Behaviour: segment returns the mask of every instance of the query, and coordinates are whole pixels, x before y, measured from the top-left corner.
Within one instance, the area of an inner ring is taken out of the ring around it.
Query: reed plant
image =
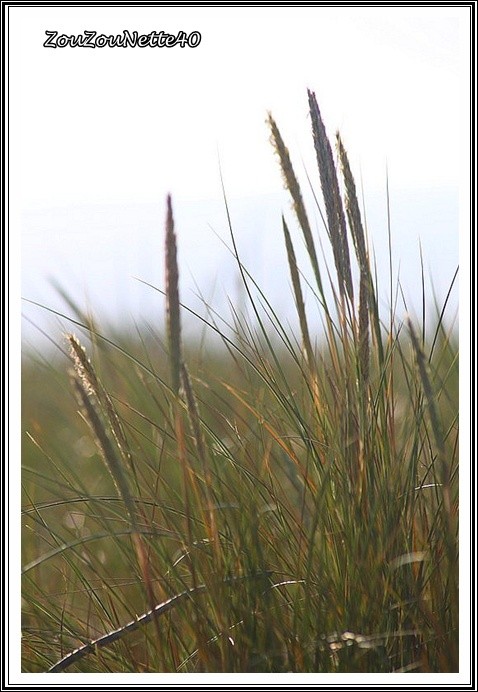
[[[139,333],[135,342],[107,335],[78,312],[67,335],[73,387],[60,368],[37,360],[34,373],[46,385],[36,389],[44,407],[32,396],[24,403],[22,665],[27,672],[209,672],[213,673],[458,672],[458,463],[457,346],[453,326],[447,326],[446,305],[437,314],[431,335],[416,320],[400,321],[391,303],[386,315],[381,315],[377,280],[347,152],[339,134],[334,155],[314,92],[307,92],[322,202],[308,212],[290,154],[272,114],[268,118],[272,144],[292,203],[277,227],[284,235],[284,256],[297,313],[297,328],[287,328],[240,258],[226,202],[233,251],[253,316],[250,320],[232,305],[230,320],[209,310],[207,319],[195,313],[199,330],[205,327],[221,339],[222,349],[199,353],[182,341],[182,318],[190,309],[181,303],[173,206],[168,196],[165,229],[165,335]],[[323,260],[312,214],[320,211],[333,255],[333,268]],[[297,232],[305,243],[312,279],[298,262]],[[305,295],[321,315],[323,329],[318,331]],[[25,384],[31,391],[31,368],[25,366]]]

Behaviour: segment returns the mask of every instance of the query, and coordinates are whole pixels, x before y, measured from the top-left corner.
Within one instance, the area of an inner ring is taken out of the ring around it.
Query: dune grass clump
[[[458,350],[453,329],[445,325],[446,304],[436,318],[432,334],[410,317],[404,324],[392,308],[381,316],[377,279],[345,146],[337,133],[335,157],[313,92],[307,93],[324,214],[334,267],[323,260],[288,149],[271,114],[268,119],[271,139],[292,204],[277,229],[283,233],[297,326],[288,328],[241,262],[231,225],[232,248],[255,318],[247,319],[232,305],[231,319],[197,316],[198,328],[206,327],[222,340],[223,348],[208,354],[183,343],[177,241],[171,197],[167,197],[165,265],[166,336],[140,334],[134,343],[103,335],[95,323],[71,319],[83,336],[67,335],[72,369],[73,395],[67,377],[47,363],[35,364],[48,386],[38,386],[23,413],[27,436],[24,442],[23,501],[23,666],[26,672],[456,672],[458,670]],[[296,230],[304,241],[312,278],[298,265]],[[51,405],[36,409],[35,397],[57,397],[57,410]],[[311,320],[311,299],[323,325]]]

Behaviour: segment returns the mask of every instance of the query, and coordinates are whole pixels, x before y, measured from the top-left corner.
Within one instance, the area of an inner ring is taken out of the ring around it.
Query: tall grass
[[[291,158],[274,118],[269,116],[271,139],[292,203],[293,218],[282,216],[285,252],[297,314],[297,329],[287,329],[240,259],[231,225],[233,250],[255,318],[248,320],[233,305],[229,321],[210,310],[208,319],[195,316],[222,340],[223,348],[215,353],[198,353],[182,342],[179,272],[171,197],[167,199],[165,254],[166,339],[140,334],[135,344],[101,334],[96,323],[72,319],[82,338],[68,334],[73,388],[58,367],[36,361],[35,372],[41,386],[33,387],[29,368],[25,366],[23,501],[23,665],[25,671],[82,672],[451,672],[458,671],[457,471],[458,463],[457,381],[458,351],[453,330],[446,327],[444,309],[438,313],[431,338],[412,320],[402,324],[392,308],[383,318],[370,251],[345,146],[337,134],[335,157],[313,91],[308,96],[326,233],[332,249],[334,267],[323,263]],[[306,310],[304,269],[297,262],[294,216],[305,244],[314,282],[307,287],[323,317],[323,336],[319,338]]]

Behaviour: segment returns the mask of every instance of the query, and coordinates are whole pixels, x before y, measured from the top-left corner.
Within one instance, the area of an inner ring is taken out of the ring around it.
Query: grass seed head
[[[177,395],[179,393],[181,378],[181,365],[182,361],[181,346],[180,306],[179,295],[179,276],[177,258],[177,247],[172,208],[171,196],[168,194],[167,201],[166,232],[165,250],[166,262],[166,302],[169,355],[171,367],[171,382],[173,390]]]

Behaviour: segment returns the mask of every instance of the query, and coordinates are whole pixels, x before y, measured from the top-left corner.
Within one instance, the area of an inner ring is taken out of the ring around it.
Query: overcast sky
[[[307,111],[306,87],[315,91],[330,136],[339,128],[358,180],[362,178],[367,199],[385,195],[385,171],[388,166],[392,196],[403,190],[426,201],[427,189],[452,200],[443,213],[452,219],[448,238],[435,239],[449,256],[452,243],[457,247],[458,207],[452,203],[466,175],[468,116],[468,44],[466,8],[324,8],[155,8],[47,7],[10,9],[10,135],[13,253],[17,236],[23,236],[23,284],[30,299],[46,299],[43,289],[49,275],[68,285],[67,267],[84,289],[98,281],[99,265],[87,266],[96,245],[106,242],[102,257],[122,268],[126,257],[136,256],[142,268],[154,247],[142,253],[134,244],[149,242],[134,225],[133,209],[157,207],[158,227],[162,225],[164,197],[170,191],[176,204],[221,200],[219,159],[230,199],[280,193],[282,185],[265,122],[269,109],[277,121],[301,176],[304,166],[318,182]],[[90,30],[110,37],[126,30],[147,34],[162,31],[172,34],[199,32],[202,40],[197,48],[44,48],[47,30],[74,37]],[[418,232],[411,219],[397,233],[410,233],[416,248]],[[436,213],[436,208],[420,212],[424,218]],[[184,228],[183,250],[191,238]]]
[[[18,147],[22,204],[55,205],[96,201],[155,201],[164,189],[171,189],[178,198],[199,199],[218,196],[217,150],[233,194],[255,194],[277,190],[277,168],[270,154],[265,123],[266,112],[271,109],[296,155],[305,157],[310,150],[305,87],[314,89],[332,135],[338,127],[355,160],[360,160],[368,186],[381,185],[386,158],[397,186],[457,184],[460,174],[460,139],[466,116],[466,9],[424,8],[144,8],[16,8],[10,32],[12,78],[12,145]],[[87,29],[114,36],[126,29],[146,34],[162,30],[171,33],[199,31],[203,40],[197,48],[43,48],[46,29],[69,35],[82,34]]]

